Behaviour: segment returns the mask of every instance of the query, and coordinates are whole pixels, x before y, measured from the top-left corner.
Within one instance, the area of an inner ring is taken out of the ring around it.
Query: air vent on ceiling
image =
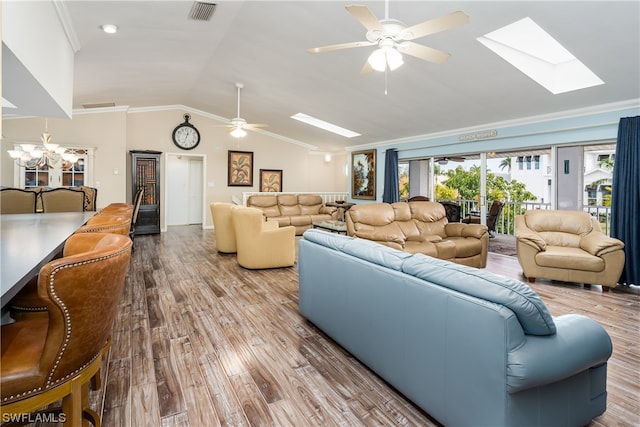
[[[115,107],[115,103],[113,102],[105,102],[101,103],[85,104],[82,105],[84,109],[100,108]]]
[[[189,15],[189,19],[193,20],[204,21],[209,21],[214,12],[216,5],[215,3],[195,1],[192,7]]]

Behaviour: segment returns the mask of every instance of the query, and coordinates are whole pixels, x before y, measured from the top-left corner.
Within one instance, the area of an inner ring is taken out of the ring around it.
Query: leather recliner
[[[536,278],[601,285],[606,288],[616,286],[625,263],[624,243],[617,239],[603,235],[598,220],[585,212],[577,211],[547,210],[531,210],[515,217],[515,231],[518,260],[529,282],[535,282]]]
[[[353,206],[347,213],[347,235],[372,240],[390,247],[412,253],[419,253],[473,267],[482,268],[486,266],[488,247],[488,235],[486,226],[477,224],[448,223],[445,209],[440,203],[427,201],[418,202],[372,203]]]

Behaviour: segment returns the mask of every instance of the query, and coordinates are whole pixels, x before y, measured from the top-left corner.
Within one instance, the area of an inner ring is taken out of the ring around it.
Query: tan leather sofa
[[[444,207],[440,203],[422,201],[418,202],[376,203],[355,205],[346,212],[347,231],[348,235],[375,241],[384,245],[412,253],[422,253],[433,257],[483,269],[486,265],[489,238],[486,226],[477,224],[448,223]]]
[[[584,212],[579,211],[531,210],[515,217],[515,230],[518,259],[525,275],[533,283],[536,278],[601,285],[606,288],[615,287],[625,263],[624,243],[617,239],[611,238],[603,234],[597,219]]]
[[[337,208],[324,206],[324,204],[321,196],[308,194],[281,194],[277,195],[252,195],[247,200],[247,207],[254,207],[262,210],[264,215],[268,221],[274,221],[278,223],[280,227],[292,225],[296,230],[296,235],[301,235],[306,230],[312,227],[312,222],[319,221],[337,219]]]

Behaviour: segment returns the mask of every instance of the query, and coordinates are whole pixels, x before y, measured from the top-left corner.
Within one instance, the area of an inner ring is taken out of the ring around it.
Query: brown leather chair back
[[[488,230],[495,232],[496,228],[497,220],[501,213],[504,203],[498,200],[494,200],[487,215],[487,224]]]
[[[100,213],[89,219],[86,225],[79,227],[76,231],[76,233],[111,233],[123,235],[129,235],[131,220],[130,216],[123,214],[123,215],[104,213]]]
[[[34,335],[20,336],[25,346],[32,346],[31,353],[42,350],[38,363],[28,369],[21,365],[29,362],[29,358],[24,356],[24,351],[2,353],[3,372],[1,390],[3,404],[36,395],[71,380],[93,362],[100,358],[110,335],[124,283],[131,255],[131,241],[127,236],[99,233],[81,233],[72,235],[65,244],[64,257],[48,262],[40,271],[38,282],[38,294],[46,306],[49,314],[49,319],[19,321],[12,325],[21,326]],[[41,328],[34,328],[32,322],[43,322],[45,338],[39,342]],[[5,375],[5,368],[13,366],[20,375]],[[14,330],[10,338],[14,339],[21,335]]]
[[[47,385],[68,376],[100,355],[109,337],[116,314],[129,263],[131,251],[131,242],[128,237],[114,234],[92,233],[71,235],[65,245],[65,254],[72,254],[46,264],[40,271],[38,286],[38,294],[46,303],[49,314],[49,331],[40,366],[47,371]],[[93,250],[86,251],[89,246]]]
[[[36,203],[37,193],[32,191],[24,190],[16,188],[5,188],[0,190],[0,214],[36,213]]]

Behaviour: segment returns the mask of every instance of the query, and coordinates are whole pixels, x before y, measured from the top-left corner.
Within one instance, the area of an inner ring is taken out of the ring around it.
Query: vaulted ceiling
[[[328,151],[400,138],[406,138],[606,104],[640,99],[640,2],[634,1],[389,1],[389,16],[410,26],[460,9],[470,16],[470,24],[414,40],[419,43],[451,53],[451,59],[438,65],[405,55],[403,66],[387,74],[376,72],[363,76],[359,72],[374,47],[361,47],[318,54],[306,53],[309,48],[340,43],[365,40],[366,29],[344,9],[350,2],[336,1],[219,1],[209,22],[189,19],[192,1],[65,1],[80,47],[75,57],[73,108],[102,103],[140,107],[184,105],[228,120],[236,116],[236,81],[245,84],[241,96],[241,116],[250,122],[268,123],[266,131]],[[555,96],[478,42],[477,37],[529,16],[601,78],[605,84]],[[299,111],[363,134],[350,140],[293,120],[289,117]],[[381,1],[362,2],[381,20],[385,15],[385,3]],[[100,31],[101,24],[115,23],[120,29],[113,36]]]

